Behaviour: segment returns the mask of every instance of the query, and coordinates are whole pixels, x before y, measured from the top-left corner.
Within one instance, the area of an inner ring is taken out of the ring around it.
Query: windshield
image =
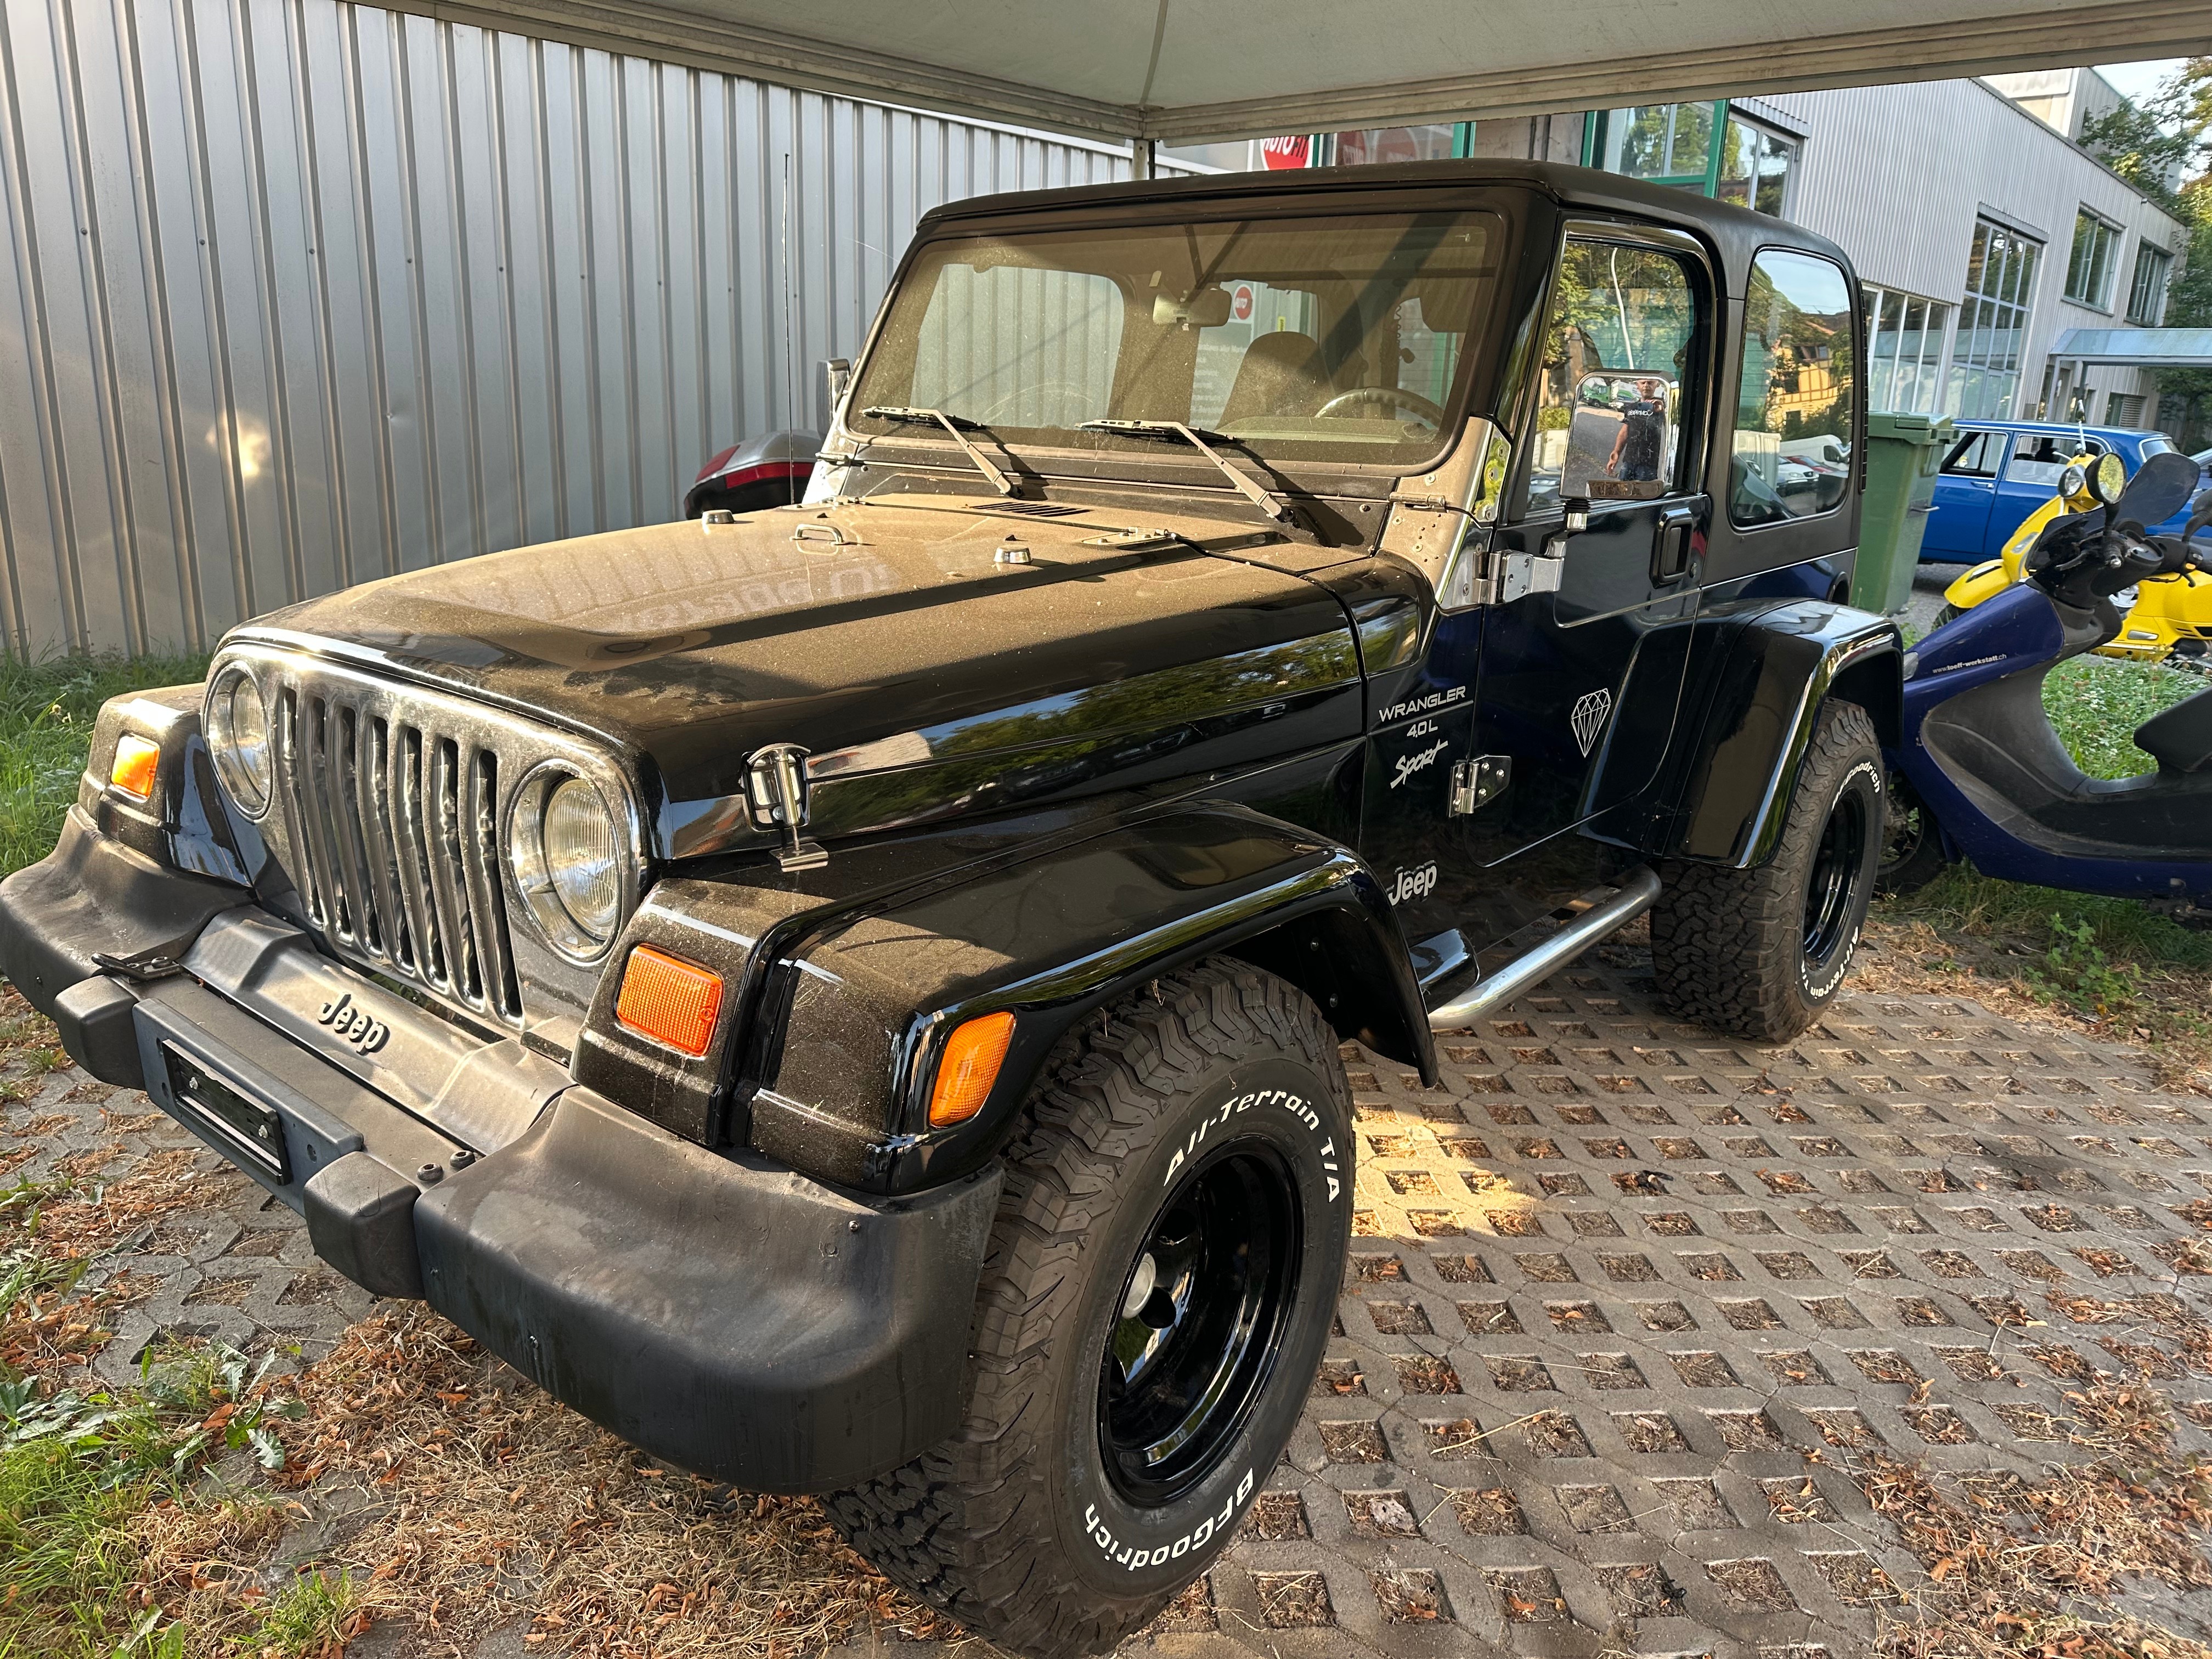
[[[1159,447],[1133,433],[1085,432],[1086,421],[1181,422],[1261,459],[1412,465],[1436,453],[1469,333],[1490,313],[1503,238],[1499,219],[1487,211],[1442,211],[1229,221],[941,240],[924,247],[898,290],[850,404],[852,430],[882,436],[900,424],[864,411],[885,407],[933,410],[983,427],[1002,445],[1120,451]]]

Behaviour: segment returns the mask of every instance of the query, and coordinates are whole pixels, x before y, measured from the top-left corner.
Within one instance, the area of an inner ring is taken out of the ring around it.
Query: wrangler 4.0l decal
[[[1468,687],[1462,685],[1390,705],[1378,711],[1375,723],[1378,727],[1413,715],[1437,711],[1463,701],[1468,696]]]

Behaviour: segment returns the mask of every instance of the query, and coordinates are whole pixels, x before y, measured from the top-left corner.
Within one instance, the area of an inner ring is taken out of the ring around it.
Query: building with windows
[[[2118,94],[2091,70],[2061,70],[1992,80],[1934,82],[1317,136],[1299,154],[1304,164],[1324,165],[1455,155],[1516,156],[1573,161],[1698,192],[1786,218],[1833,238],[1851,255],[1862,280],[1868,325],[1869,407],[1992,418],[2081,418],[2098,424],[2156,424],[2153,370],[2060,361],[2052,348],[2071,329],[2159,325],[2184,226],[2075,142],[2084,118],[2118,105]],[[1199,165],[1240,167],[1282,161],[1241,143],[1176,153]]]

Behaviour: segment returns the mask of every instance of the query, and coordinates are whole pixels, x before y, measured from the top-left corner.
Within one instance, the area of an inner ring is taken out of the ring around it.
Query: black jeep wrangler
[[[1328,1337],[1352,1216],[1355,1139],[1341,1045],[1355,1041],[1435,1082],[1435,1031],[1466,1025],[1648,909],[1660,994],[1678,1013],[1758,1042],[1795,1036],[1838,987],[1860,929],[1882,837],[1881,738],[1897,719],[1899,643],[1890,623],[1847,607],[1863,457],[1857,285],[1837,248],[1774,219],[1573,168],[1462,163],[1152,182],[971,200],[927,217],[849,376],[805,501],[494,554],[299,605],[234,630],[205,683],[112,702],[58,850],[0,886],[0,962],[91,1073],[153,1099],[299,1211],[324,1259],[376,1293],[422,1297],[564,1401],[657,1455],[745,1487],[811,1493],[891,1577],[1001,1644],[1042,1656],[1099,1650],[1140,1624],[1222,1549],[1288,1440]]]

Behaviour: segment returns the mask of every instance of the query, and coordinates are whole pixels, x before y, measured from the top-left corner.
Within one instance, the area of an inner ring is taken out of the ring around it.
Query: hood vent
[[[1053,518],[1082,514],[1089,509],[1079,505],[1046,501],[1008,501],[973,504],[969,510],[988,514],[1012,514],[1039,518]]]

